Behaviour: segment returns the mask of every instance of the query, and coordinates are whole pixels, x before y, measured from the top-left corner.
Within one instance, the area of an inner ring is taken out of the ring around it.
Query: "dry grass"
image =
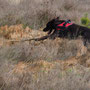
[[[71,65],[67,67],[66,68],[67,62],[62,62],[62,63],[58,61],[49,62],[42,60],[38,61],[36,61],[32,63],[19,62],[16,66],[16,64],[11,64],[9,62],[9,67],[4,65],[4,69],[7,71],[2,72],[0,80],[1,90],[13,90],[11,89],[16,90],[33,90],[37,89],[42,90],[59,90],[57,89],[66,90],[89,90],[90,88],[90,78],[89,80],[90,74],[90,68],[86,68],[78,64],[72,65],[71,67]],[[7,67],[8,69],[8,70],[6,69]],[[13,65],[13,67],[11,66]]]
[[[22,24],[19,25],[15,25],[9,26],[8,25],[2,26],[0,28],[0,35],[6,39],[19,39],[24,37],[25,39],[25,36],[30,36],[27,34],[31,32],[31,29],[28,27],[27,27],[24,29]]]
[[[67,0],[69,1],[65,0],[38,0],[39,1],[33,0],[19,0],[22,1],[18,4],[12,4],[11,5],[10,0],[0,0],[1,5],[0,8],[0,13],[1,11],[0,18],[0,25],[7,25],[24,24],[25,26],[29,25],[32,28],[37,29],[41,27],[45,26],[46,23],[51,19],[57,16],[59,16],[63,19],[70,19],[75,22],[79,24],[80,24],[80,20],[82,16],[86,13],[88,13],[88,16],[90,16],[90,11],[89,13],[90,9],[89,4],[90,4],[89,0]]]
[[[20,24],[21,25],[6,26],[8,25],[0,27],[0,32],[2,36],[1,40],[2,44],[0,47],[0,89],[3,90],[60,90],[58,89],[65,90],[89,90],[90,88],[90,79],[89,81],[90,73],[90,50],[89,46],[87,49],[83,44],[83,43],[81,39],[74,40],[62,39],[58,38],[54,40],[49,40],[49,39],[42,41],[34,42],[36,41],[17,42],[13,42],[12,46],[9,41],[10,39],[15,40],[21,40],[21,38],[32,38],[44,36],[47,33],[43,33],[40,29],[40,31],[35,30],[31,30],[29,27],[23,28],[24,27]],[[9,38],[6,38],[5,35],[8,32],[7,36],[9,36]],[[18,33],[20,36],[22,32],[23,33],[22,36],[18,37]],[[4,31],[3,33],[2,35],[2,31]],[[26,33],[26,37],[24,37],[25,35]],[[16,36],[13,35],[15,34]]]
[[[71,49],[71,51],[68,51],[69,50],[67,47],[63,47],[59,45],[58,46],[57,45],[59,41],[59,43],[64,43],[60,40],[56,40],[54,41],[46,40],[48,41],[41,42],[35,43],[37,42],[32,42],[32,43],[28,45],[29,44],[23,43],[17,44],[10,47],[5,47],[0,49],[0,78],[0,84],[1,90],[23,90],[38,90],[36,89],[43,90],[59,90],[57,89],[66,90],[89,90],[90,88],[90,79],[89,81],[90,73],[90,69],[88,63],[90,56],[90,52],[88,51],[82,54],[79,49],[81,48],[77,46],[77,50]],[[57,52],[58,48],[60,48],[59,53],[58,55]],[[67,50],[68,58],[67,55],[63,53],[66,53],[66,50]],[[72,54],[68,54],[68,52],[71,53],[73,52],[74,56]],[[80,53],[78,57],[77,52],[79,52]],[[66,40],[67,43],[65,45],[67,44],[67,46],[69,42]],[[52,48],[55,46],[57,46],[58,47],[56,48]],[[71,41],[74,43],[75,45],[75,41]],[[84,62],[83,64],[83,60],[87,60]],[[59,56],[61,54],[64,56]],[[66,60],[61,60],[64,58]],[[49,46],[53,45],[52,46],[52,47]],[[73,47],[75,47],[74,44]],[[45,44],[46,42],[46,46]],[[65,51],[63,51],[64,49]],[[13,60],[15,61],[12,61]]]
[[[20,40],[23,38],[31,38],[40,37],[46,35],[46,33],[42,33],[42,29],[39,31],[30,29],[32,28],[37,29],[42,27],[51,19],[57,16],[59,16],[63,19],[70,19],[75,22],[80,24],[80,19],[84,14],[88,12],[89,17],[90,16],[90,12],[89,14],[90,9],[89,4],[89,0],[37,0],[21,0],[21,2],[17,4],[9,2],[11,1],[9,0],[0,0],[0,25],[4,25],[0,27],[0,90],[90,90],[90,49],[89,45],[88,48],[84,46],[82,40],[80,39],[74,40],[62,39],[58,38],[54,40],[50,40],[48,39],[44,41],[41,41],[37,42],[33,41],[27,42],[29,41],[23,42],[12,42],[8,40]]]

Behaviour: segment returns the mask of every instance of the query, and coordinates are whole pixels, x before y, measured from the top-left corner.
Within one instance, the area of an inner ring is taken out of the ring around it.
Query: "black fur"
[[[57,37],[66,38],[71,38],[71,39],[79,37],[77,36],[82,36],[83,40],[84,40],[84,44],[86,44],[87,41],[90,42],[90,29],[86,27],[78,25],[73,23],[73,24],[66,28],[62,28],[62,30],[57,30],[57,25],[63,22],[65,22],[65,20],[59,20],[59,18],[55,18],[57,19],[53,19],[47,23],[46,27],[42,30],[45,32],[48,32],[49,38],[54,39]]]

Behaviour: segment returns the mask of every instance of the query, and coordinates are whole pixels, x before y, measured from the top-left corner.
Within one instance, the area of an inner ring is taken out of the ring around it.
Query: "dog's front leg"
[[[53,29],[50,29],[48,33],[48,35],[51,34],[51,33]]]
[[[31,40],[39,41],[44,40],[50,37],[50,35],[46,35],[48,36],[44,36],[40,38],[33,39]]]
[[[54,38],[59,37],[59,31],[56,31],[56,30],[48,37],[51,39],[56,39]]]

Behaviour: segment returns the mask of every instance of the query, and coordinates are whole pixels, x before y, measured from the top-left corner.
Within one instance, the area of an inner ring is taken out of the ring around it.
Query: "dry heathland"
[[[49,20],[57,16],[59,16],[63,19],[70,19],[74,22],[78,24],[80,24],[80,20],[81,18],[84,14],[88,14],[89,19],[90,17],[90,0],[0,0],[0,90],[90,90],[90,45],[87,47],[84,46],[81,38],[76,39],[78,40],[73,40],[57,38],[54,40],[49,40],[49,39],[42,41],[36,41],[38,42],[32,41],[27,41],[23,42],[20,40],[24,39],[40,37],[45,35],[47,34],[42,31],[42,29]]]
[[[0,27],[1,40],[0,43],[0,89],[3,90],[90,90],[90,50],[89,45],[87,49],[83,44],[82,40],[80,38],[76,40],[74,40],[62,39],[58,38],[54,40],[49,40],[49,39],[42,41],[36,41],[38,42],[33,41],[29,41],[21,42],[21,39],[26,38],[31,38],[40,37],[46,35],[46,33],[42,32],[42,29],[38,31],[37,30],[33,30],[28,27],[25,28],[24,29],[22,24],[18,25],[16,25],[8,26],[8,25]],[[17,42],[15,41],[16,39],[17,41]]]
[[[90,19],[90,0],[3,0],[5,1],[1,0],[0,1],[0,25],[4,25],[9,24],[7,25],[19,24],[23,23],[24,25],[28,25],[32,28],[37,29],[41,27],[45,26],[45,25],[48,21],[49,20],[57,16],[60,16],[62,20],[63,19],[70,19],[75,22],[79,24],[80,24],[80,20],[82,16],[87,13]],[[15,1],[18,1],[18,3],[15,3]]]

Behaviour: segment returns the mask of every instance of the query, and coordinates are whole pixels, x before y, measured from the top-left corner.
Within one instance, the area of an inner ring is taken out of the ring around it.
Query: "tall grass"
[[[87,61],[90,61],[90,60],[88,60],[90,56],[90,52],[88,52],[86,48],[83,45],[81,40],[72,40],[70,41],[66,39],[65,40],[59,39],[55,39],[57,40],[48,40],[41,42],[30,42],[30,44],[26,43],[28,42],[20,43],[16,44],[9,47],[8,46],[2,47],[0,49],[0,89],[3,90],[44,90],[71,90],[88,90],[90,89],[89,85],[90,79],[90,68],[88,69],[85,67],[84,67]],[[60,63],[60,60],[65,60],[70,59],[70,57],[73,63],[73,58],[75,58],[77,62],[72,67],[72,62],[69,66],[68,63]],[[64,70],[64,68],[65,66],[66,68],[66,70]],[[69,67],[66,67],[67,65]]]
[[[26,25],[28,25],[32,28],[37,29],[44,26],[49,20],[57,16],[60,16],[60,18],[65,19],[70,19],[75,22],[80,24],[80,18],[86,13],[88,13],[89,17],[90,16],[90,12],[89,14],[90,8],[88,3],[89,3],[90,3],[89,0],[84,1],[85,0],[67,0],[69,1],[65,0],[37,0],[39,1],[33,0],[22,0],[17,4],[12,3],[14,4],[12,4],[10,0],[0,0],[0,14],[1,12],[0,17],[0,25],[4,25],[7,24],[9,25],[14,24],[18,24],[22,23]],[[86,3],[87,1],[89,2],[87,3]]]

